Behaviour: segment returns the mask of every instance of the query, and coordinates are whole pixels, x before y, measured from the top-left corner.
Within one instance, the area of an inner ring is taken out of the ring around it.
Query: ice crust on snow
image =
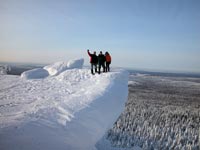
[[[122,111],[128,94],[128,72],[121,69],[113,69],[110,73],[91,75],[91,74],[89,69],[81,69],[84,61],[80,59],[73,61],[56,63],[43,68],[49,69],[48,72],[51,72],[53,76],[45,76],[44,69],[36,69],[23,73],[25,77],[21,78],[17,76],[0,75],[0,100],[0,149],[28,149],[32,150],[37,149],[67,149],[71,150],[75,149],[86,150],[95,149],[95,145],[96,143],[112,125]],[[26,80],[34,77],[41,77],[36,80]]]
[[[46,66],[43,68],[46,69],[49,73],[51,75],[57,75],[62,72],[68,69],[78,68],[81,69],[83,67],[84,59],[80,58],[82,59],[78,59],[70,60],[67,62],[60,61],[62,62],[57,62],[53,64]]]

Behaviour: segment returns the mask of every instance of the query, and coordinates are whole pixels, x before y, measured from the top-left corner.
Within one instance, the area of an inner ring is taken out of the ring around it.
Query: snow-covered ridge
[[[58,72],[51,76],[46,73],[43,68],[28,71],[22,74],[22,78],[15,76],[0,75],[0,84],[2,85],[0,88],[0,135],[4,137],[4,138],[0,140],[0,149],[7,149],[11,145],[15,146],[24,145],[24,149],[89,149],[95,149],[95,144],[104,134],[107,129],[110,128],[124,108],[124,104],[127,99],[128,91],[128,71],[117,69],[112,69],[112,72],[93,75],[92,76],[89,69],[81,69],[83,62],[79,60],[75,61],[69,61],[68,67],[64,67],[63,63],[59,63],[55,68],[55,64],[50,67],[49,65],[48,69],[56,68]],[[36,143],[38,142],[41,144],[32,144],[26,145],[26,143]],[[29,142],[29,138],[23,139],[26,137],[31,137]],[[19,149],[23,149],[21,146]]]

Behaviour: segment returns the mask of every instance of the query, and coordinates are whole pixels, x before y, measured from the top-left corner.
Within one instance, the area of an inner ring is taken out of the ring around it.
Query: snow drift
[[[31,150],[40,149],[52,149],[85,150],[96,149],[95,144],[105,133],[112,125],[122,111],[128,94],[128,72],[120,69],[113,69],[112,72],[101,74],[91,75],[89,69],[81,69],[84,61],[81,59],[76,61],[70,61],[67,63],[61,62],[45,67],[52,76],[47,76],[42,73],[45,70],[33,70],[25,73],[26,78],[21,78],[17,76],[0,75],[0,84],[2,85],[0,88],[0,148],[5,150],[12,149],[20,150],[27,149]],[[38,75],[41,79],[34,80],[25,80],[28,79],[38,77]]]
[[[83,67],[84,59],[82,58],[83,59],[78,59],[70,60],[68,61],[67,66],[69,69],[77,68],[81,69]]]
[[[22,78],[29,79],[35,79],[44,78],[48,76],[49,74],[47,70],[41,68],[37,68],[35,69],[23,72],[21,75]]]
[[[73,59],[75,60],[70,60],[67,62],[57,62],[53,64],[46,66],[42,68],[37,68],[32,70],[26,71],[21,74],[21,78],[28,79],[35,79],[44,78],[50,75],[53,76],[53,75],[57,75],[63,72],[68,69],[79,68],[81,69],[83,67],[84,59]]]
[[[45,66],[44,69],[48,71],[50,75],[57,75],[62,72],[68,69],[78,68],[81,69],[83,65],[84,61],[84,59],[80,58],[82,59],[78,59],[70,60],[67,62],[57,62],[51,65]]]

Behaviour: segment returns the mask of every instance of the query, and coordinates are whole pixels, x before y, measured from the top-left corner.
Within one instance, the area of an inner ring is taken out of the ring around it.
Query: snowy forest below
[[[151,150],[156,149],[161,150],[166,150],[171,149],[178,150],[182,149],[187,150],[199,150],[200,141],[199,137],[200,113],[200,78],[178,77],[168,77],[156,76],[140,74],[131,74],[129,78],[129,96],[124,111],[115,123],[112,129],[109,130],[104,138],[110,141],[112,146],[121,149],[125,149],[133,147],[138,146],[145,150]]]

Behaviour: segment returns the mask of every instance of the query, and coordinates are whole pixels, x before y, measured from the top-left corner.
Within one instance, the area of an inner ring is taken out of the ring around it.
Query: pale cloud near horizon
[[[58,61],[66,61],[70,59],[78,58],[76,52],[70,51],[72,52],[65,50],[67,51],[46,51],[45,53],[45,49],[42,53],[42,51],[30,51],[26,50],[16,51],[7,51],[9,50],[2,51],[1,49],[0,54],[0,61],[9,62],[14,62],[31,63],[50,63]]]

